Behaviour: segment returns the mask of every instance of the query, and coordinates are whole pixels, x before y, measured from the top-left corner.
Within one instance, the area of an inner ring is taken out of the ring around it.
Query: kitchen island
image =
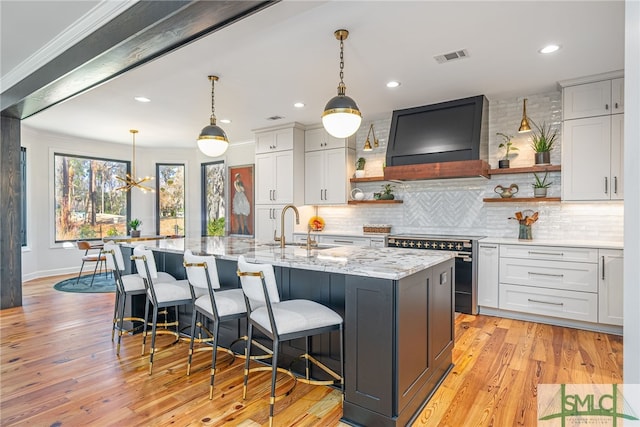
[[[451,252],[344,246],[332,246],[307,249],[303,246],[294,245],[283,248],[272,243],[257,242],[249,238],[219,237],[201,237],[141,242],[153,251],[159,269],[183,279],[182,254],[187,248],[198,254],[208,254],[216,257],[218,271],[223,288],[240,287],[235,271],[238,255],[244,255],[249,262],[269,263],[273,265],[282,299],[305,298],[322,303],[342,315],[345,322],[345,393],[342,422],[354,425],[377,426],[404,426],[412,422],[452,367],[452,355],[454,332],[454,262]],[[339,335],[333,334],[313,339],[311,351],[322,362],[334,369],[339,369]],[[295,340],[282,345],[284,364],[304,351],[304,340]],[[226,326],[221,341],[229,341],[244,333],[244,322]],[[130,251],[133,244],[123,244]]]

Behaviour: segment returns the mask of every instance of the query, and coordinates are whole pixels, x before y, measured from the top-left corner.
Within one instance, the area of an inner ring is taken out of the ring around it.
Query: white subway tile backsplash
[[[408,233],[482,235],[497,237],[518,237],[518,221],[507,219],[519,211],[529,209],[539,212],[539,220],[532,226],[534,238],[561,240],[623,241],[623,202],[574,203],[562,202],[516,203],[484,203],[482,198],[499,197],[494,191],[496,185],[508,186],[514,183],[520,187],[516,197],[532,197],[534,176],[529,174],[494,175],[491,179],[477,178],[419,181],[393,183],[395,198],[403,200],[403,204],[365,205],[354,205],[318,208],[318,212],[326,221],[326,232],[347,233],[361,232],[363,224],[392,224],[392,233]],[[489,164],[495,168],[504,153],[497,145],[502,141],[495,133],[500,132],[514,136],[514,145],[518,147],[517,155],[511,157],[511,167],[526,167],[534,164],[534,156],[530,146],[531,134],[518,134],[517,130],[522,116],[522,100],[527,97],[527,116],[537,124],[551,124],[558,132],[558,140],[551,154],[551,164],[561,164],[562,118],[560,90],[554,92],[490,101],[489,116]],[[365,168],[366,176],[382,176],[391,119],[390,114],[388,118],[373,121],[375,131],[380,146],[369,153],[362,150],[371,122],[363,122],[356,135],[356,157],[365,157],[367,161]],[[548,192],[549,197],[561,197],[561,172],[551,172],[548,177],[553,183]],[[356,185],[366,193],[368,199],[373,198],[373,193],[381,190],[383,182],[363,183]]]

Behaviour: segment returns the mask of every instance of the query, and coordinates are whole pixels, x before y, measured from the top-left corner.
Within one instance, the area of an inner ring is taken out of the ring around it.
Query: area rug
[[[92,286],[91,284],[92,274],[81,276],[77,284],[76,283],[77,277],[70,278],[59,282],[54,285],[54,289],[60,291],[78,293],[102,293],[115,292],[115,282],[112,273],[108,273],[107,278],[103,272],[96,275]]]

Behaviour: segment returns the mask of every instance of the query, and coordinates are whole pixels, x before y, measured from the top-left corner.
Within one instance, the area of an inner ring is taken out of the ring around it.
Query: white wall
[[[626,0],[625,8],[625,115],[634,120],[625,120],[625,182],[629,184],[625,188],[625,204],[626,216],[625,221],[624,284],[624,382],[628,384],[640,384],[640,331],[640,287],[638,281],[640,274],[640,225],[638,220],[640,216],[640,141],[640,74],[640,2],[636,0]]]
[[[72,243],[60,244],[54,243],[53,158],[54,153],[132,160],[132,146],[125,144],[113,144],[39,132],[26,126],[22,126],[21,145],[27,149],[27,246],[22,252],[22,276],[24,281],[39,277],[77,272],[80,266],[82,253]],[[185,181],[187,190],[185,203],[186,215],[186,234],[190,236],[201,236],[200,209],[200,164],[216,160],[201,154],[194,144],[193,150],[177,149],[152,149],[136,146],[136,176],[155,175],[155,163],[184,163],[186,168]],[[144,193],[137,189],[133,189],[131,195],[131,216],[142,220],[142,234],[155,234],[155,193]],[[227,166],[252,164],[254,157],[254,143],[250,142],[230,146],[227,152],[221,159],[225,160]]]

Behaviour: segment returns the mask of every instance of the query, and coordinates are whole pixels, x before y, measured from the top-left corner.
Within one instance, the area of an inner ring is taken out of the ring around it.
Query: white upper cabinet
[[[341,139],[332,137],[322,128],[306,130],[305,135],[305,205],[331,205],[347,203],[349,190],[349,177],[353,173],[355,157],[354,143],[355,137]]]
[[[624,119],[623,77],[589,83],[570,85],[563,88],[563,132],[562,137],[562,199],[569,201],[622,200],[624,193],[623,170],[623,129]]]
[[[566,120],[622,113],[624,112],[624,78],[599,81],[591,83],[568,86],[563,89],[563,119]]]
[[[294,147],[294,128],[286,128],[284,129],[280,129],[269,131],[256,133],[256,146],[255,150],[256,154],[288,150],[292,150]]]
[[[255,186],[256,222],[255,221],[256,237],[272,239],[274,230],[279,233],[279,224],[277,220],[284,205],[288,204],[301,205],[304,201],[304,128],[296,122],[279,127],[260,130],[256,131]],[[287,239],[291,239],[293,230],[292,226],[286,226],[285,231]]]

